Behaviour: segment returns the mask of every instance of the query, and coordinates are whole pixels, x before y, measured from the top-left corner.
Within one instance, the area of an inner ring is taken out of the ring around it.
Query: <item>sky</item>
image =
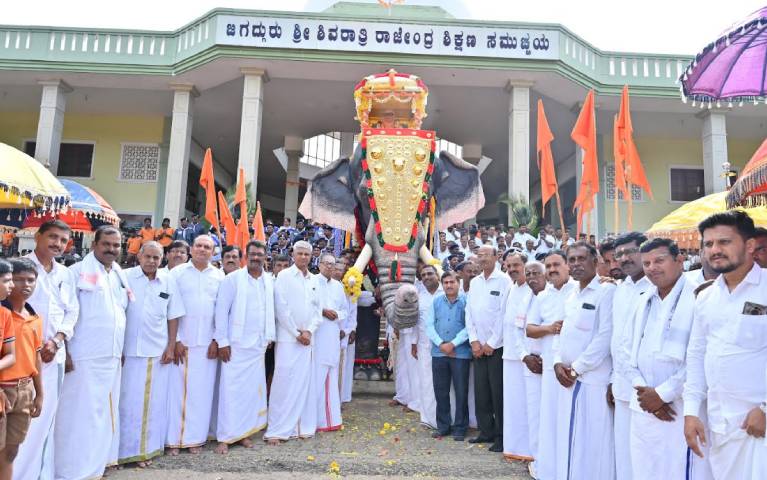
[[[765,5],[765,0],[729,0],[723,4],[696,0],[645,0],[625,3],[612,0],[547,0],[536,2],[516,0],[403,0],[407,4],[442,5],[456,16],[481,20],[485,19],[562,24],[588,42],[602,50],[650,53],[681,54],[695,54],[731,26]],[[160,30],[174,30],[217,7],[263,10],[319,11],[336,2],[331,0],[134,0],[123,2],[104,0],[26,0],[3,2],[0,24]],[[386,9],[382,7],[382,18],[387,15]]]

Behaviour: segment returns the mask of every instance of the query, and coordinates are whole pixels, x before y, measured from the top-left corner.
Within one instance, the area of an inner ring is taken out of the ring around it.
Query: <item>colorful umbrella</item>
[[[63,209],[68,205],[70,197],[65,187],[58,181],[54,175],[35,159],[8,145],[0,142],[0,208],[28,208],[58,211]]]
[[[720,192],[706,196],[685,204],[667,215],[655,224],[646,232],[649,237],[662,237],[674,239],[681,248],[697,248],[700,244],[700,236],[697,229],[699,222],[714,213],[727,211],[725,199],[727,192]],[[761,207],[744,209],[751,217],[757,226],[767,226],[767,208]]]
[[[746,206],[750,207],[763,206],[767,205],[767,140],[765,140],[746,165],[737,180],[727,194],[727,205],[731,208],[738,206]]]

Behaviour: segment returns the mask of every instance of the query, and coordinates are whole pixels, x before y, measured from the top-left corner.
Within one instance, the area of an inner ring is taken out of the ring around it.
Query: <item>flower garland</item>
[[[342,281],[346,295],[350,297],[354,304],[360,296],[363,282],[363,275],[355,266],[351,266],[343,277]],[[350,279],[354,279],[354,284],[350,285]]]

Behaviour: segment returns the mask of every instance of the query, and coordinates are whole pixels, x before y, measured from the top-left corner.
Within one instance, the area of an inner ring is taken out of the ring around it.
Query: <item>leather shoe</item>
[[[491,452],[503,452],[503,445],[499,443],[494,443],[488,450]]]
[[[432,438],[438,439],[449,435],[449,432],[445,433],[439,432],[440,431],[436,431],[431,434]]]
[[[493,440],[494,439],[485,437],[479,436],[478,436],[468,440],[468,442],[472,444],[485,443],[489,443],[493,441]]]
[[[455,435],[454,437],[453,435],[453,440],[459,442],[463,442],[465,438],[463,435]]]

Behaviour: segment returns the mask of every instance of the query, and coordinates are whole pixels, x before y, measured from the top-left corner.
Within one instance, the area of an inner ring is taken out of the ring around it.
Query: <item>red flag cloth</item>
[[[571,133],[571,137],[578,146],[583,149],[582,173],[579,191],[573,206],[574,210],[577,208],[579,224],[582,217],[587,214],[594,206],[593,196],[599,192],[599,179],[597,154],[596,121],[594,107],[594,91],[590,90],[585,100],[575,125]]]
[[[620,154],[624,163],[625,181],[627,185],[631,184],[636,185],[645,190],[652,200],[653,195],[633,139],[633,127],[630,114],[630,104],[628,87],[626,84],[623,88],[620,107],[616,121],[616,128],[619,139]],[[624,192],[624,199],[628,197],[628,186]],[[616,182],[618,177],[616,169]]]
[[[218,230],[220,228],[218,219],[214,173],[212,155],[211,149],[207,147],[204,157],[199,183],[201,187],[205,190],[206,198],[206,207],[204,217],[208,222]]]
[[[253,238],[258,241],[264,243],[266,242],[265,235],[264,226],[260,202],[257,201],[257,205],[256,212],[254,216],[252,226],[254,230]]]
[[[248,212],[247,205],[247,199],[245,185],[245,173],[243,168],[240,168],[238,181],[234,199],[234,202],[239,205],[240,217],[237,224],[236,235],[236,243],[241,249],[243,256],[243,266],[246,258],[246,247],[250,237],[248,229],[249,225],[247,219]]]
[[[538,163],[541,178],[542,208],[544,208],[549,199],[556,193],[558,188],[555,171],[553,156],[550,143],[553,141],[554,137],[551,131],[546,117],[542,100],[538,99],[537,129],[537,141]]]
[[[220,216],[220,221],[226,231],[227,239],[227,245],[232,245],[236,244],[234,240],[236,236],[236,226],[223,193],[219,190],[218,195],[218,201]]]

